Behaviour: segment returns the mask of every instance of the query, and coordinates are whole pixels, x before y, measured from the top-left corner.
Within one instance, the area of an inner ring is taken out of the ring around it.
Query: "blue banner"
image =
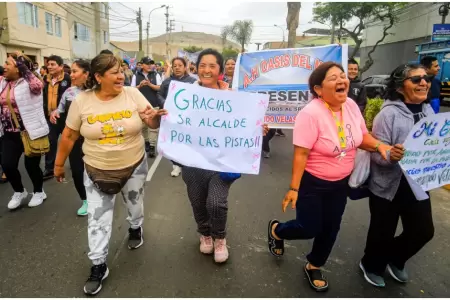
[[[311,99],[308,83],[308,79],[317,66],[326,61],[332,61],[342,64],[347,70],[348,50],[348,45],[331,45],[329,46],[289,49],[271,50],[243,53],[239,55],[235,70],[233,84],[233,88],[242,91],[255,92],[269,94],[270,101],[265,118],[265,122],[272,128],[293,128],[296,115]]]
[[[433,43],[435,41],[443,41],[450,40],[450,24],[435,24],[433,26],[432,39]]]

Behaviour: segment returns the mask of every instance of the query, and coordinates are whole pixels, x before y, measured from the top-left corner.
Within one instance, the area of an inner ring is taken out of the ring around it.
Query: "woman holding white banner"
[[[365,279],[374,286],[385,287],[383,275],[386,269],[395,280],[404,283],[408,281],[408,275],[405,269],[406,262],[428,243],[433,238],[434,232],[431,204],[429,194],[417,189],[415,184],[413,189],[398,163],[403,152],[402,146],[413,127],[420,119],[434,114],[434,110],[426,101],[432,78],[427,75],[425,68],[419,65],[410,64],[400,66],[393,71],[388,81],[387,99],[383,105],[381,110],[375,119],[372,133],[382,141],[397,144],[390,152],[390,159],[386,161],[374,152],[371,158],[371,173],[369,185],[370,193],[369,204],[371,215],[370,225],[366,243],[365,254],[360,263]],[[396,238],[395,235],[399,217],[402,221],[403,232]]]
[[[229,255],[226,243],[226,229],[228,206],[228,194],[232,183],[241,176],[240,174],[230,173],[226,173],[183,166],[182,177],[187,187],[188,196],[192,206],[194,216],[200,235],[200,252],[204,254],[210,254],[214,253],[214,258],[215,262],[220,263],[227,261]],[[207,88],[227,90],[229,87],[227,83],[218,79],[224,68],[223,58],[221,54],[215,50],[211,49],[206,49],[199,54],[197,62],[197,67],[199,79],[198,84]],[[268,131],[267,125],[264,125],[264,132]]]
[[[340,227],[341,221],[346,205],[349,186],[348,181],[354,167],[357,147],[372,152],[378,152],[386,159],[387,153],[392,147],[382,143],[371,136],[368,132],[362,115],[356,103],[348,97],[349,81],[342,66],[333,62],[325,62],[314,70],[309,79],[309,87],[314,99],[303,108],[296,117],[293,135],[294,151],[292,177],[289,189],[282,202],[282,209],[284,213],[289,203],[296,212],[296,219],[283,223],[276,220],[270,220],[268,228],[268,244],[270,253],[277,257],[284,254],[284,240],[314,239],[312,251],[308,255],[304,270],[309,280],[311,287],[317,291],[325,291],[329,286],[320,269],[326,262],[334,245]]]

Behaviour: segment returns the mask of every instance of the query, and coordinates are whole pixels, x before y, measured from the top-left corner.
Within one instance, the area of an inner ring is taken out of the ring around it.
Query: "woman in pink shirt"
[[[356,103],[351,99],[347,98],[349,87],[349,81],[342,66],[332,62],[325,62],[313,71],[309,79],[309,87],[314,99],[297,115],[293,134],[294,152],[292,177],[289,189],[282,203],[283,213],[289,204],[296,210],[296,219],[281,224],[278,220],[270,220],[268,229],[269,251],[276,256],[281,256],[284,252],[283,240],[314,239],[312,251],[307,256],[307,262],[304,269],[312,288],[318,291],[325,291],[329,286],[320,269],[326,262],[334,245],[340,226],[347,200],[348,188],[348,179],[353,169],[357,147],[372,152],[378,151],[386,160],[386,152],[393,147],[384,144],[372,137],[368,132],[362,115]]]

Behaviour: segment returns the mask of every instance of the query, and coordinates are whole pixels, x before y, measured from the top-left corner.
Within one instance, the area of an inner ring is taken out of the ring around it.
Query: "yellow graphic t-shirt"
[[[144,140],[141,132],[143,123],[138,113],[150,104],[146,99],[136,88],[130,87],[124,87],[122,92],[116,97],[108,101],[103,101],[98,98],[93,91],[88,91],[79,93],[76,99],[71,105],[66,122],[66,125],[73,130],[78,131],[85,139],[83,144],[84,160],[87,164],[102,170],[120,170],[135,164],[144,156]]]

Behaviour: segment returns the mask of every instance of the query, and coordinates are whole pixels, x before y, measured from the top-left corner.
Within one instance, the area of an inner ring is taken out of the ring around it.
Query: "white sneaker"
[[[212,254],[214,251],[214,247],[213,240],[211,236],[205,236],[201,235],[200,238],[200,252],[204,254]]]
[[[28,204],[29,207],[35,207],[41,205],[47,197],[47,196],[43,190],[42,192],[38,193],[33,193],[32,199],[31,200]]]
[[[27,191],[24,188],[24,191],[20,193],[21,192],[15,192],[12,197],[9,203],[8,204],[8,209],[13,210],[19,207],[22,203],[22,202],[28,195]]]
[[[181,173],[182,170],[181,167],[174,165],[173,166],[173,171],[171,172],[171,176],[174,177],[178,177]]]
[[[216,239],[214,242],[214,259],[216,263],[223,263],[227,261],[229,256],[228,248],[227,247],[226,243],[226,239]]]

